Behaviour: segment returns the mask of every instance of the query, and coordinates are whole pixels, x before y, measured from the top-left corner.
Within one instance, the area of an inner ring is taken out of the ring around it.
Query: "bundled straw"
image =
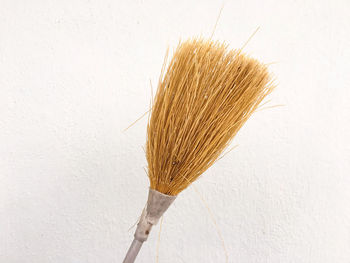
[[[168,195],[177,195],[194,181],[213,164],[266,95],[270,93],[272,89],[267,68],[256,60],[243,55],[240,51],[228,51],[226,45],[200,39],[193,39],[180,44],[177,49],[170,63],[165,76],[161,78],[156,95],[147,132],[147,150],[148,172],[151,188]]]
[[[177,195],[194,181],[214,163],[242,126],[256,109],[265,96],[273,90],[267,68],[257,61],[242,54],[240,50],[229,51],[226,45],[201,39],[193,39],[179,44],[165,74],[163,68],[158,87],[147,130],[147,137],[146,152],[148,164],[148,173],[150,181],[150,189],[146,207],[142,214],[135,233],[133,242],[123,263],[133,263],[143,243],[147,239],[151,229],[175,199]]]

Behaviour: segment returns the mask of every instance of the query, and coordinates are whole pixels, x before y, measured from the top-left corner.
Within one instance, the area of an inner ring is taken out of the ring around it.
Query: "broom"
[[[266,66],[253,59],[246,56],[239,50],[228,50],[227,45],[207,40],[194,38],[179,44],[164,75],[164,65],[160,78],[147,129],[146,155],[148,163],[148,174],[150,182],[150,186],[147,203],[138,223],[134,238],[123,263],[130,263],[134,261],[143,243],[147,238],[152,228],[175,199],[177,195],[193,182],[214,163],[242,126],[257,108],[259,104],[273,89]]]

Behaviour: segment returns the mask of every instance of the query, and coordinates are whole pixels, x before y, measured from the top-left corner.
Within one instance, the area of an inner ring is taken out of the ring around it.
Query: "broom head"
[[[259,104],[273,89],[267,68],[256,60],[248,57],[239,50],[229,51],[227,45],[201,39],[192,39],[179,44],[168,66],[165,74],[163,69],[152,108],[147,130],[146,154],[148,163],[148,174],[150,181],[150,188],[168,195],[176,195],[183,190],[195,180],[214,163],[246,121],[257,108]]]

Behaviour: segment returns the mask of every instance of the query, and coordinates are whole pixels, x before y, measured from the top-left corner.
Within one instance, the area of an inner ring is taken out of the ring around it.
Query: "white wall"
[[[145,141],[146,117],[125,132],[122,131],[147,110],[151,96],[149,80],[156,84],[167,45],[173,49],[179,39],[201,34],[209,37],[221,6],[220,1],[37,1],[1,1],[0,6],[0,263],[121,262],[134,234],[128,230],[137,219],[146,200],[148,181],[144,169],[146,162],[142,148]],[[279,85],[268,105],[284,104],[285,106],[257,112],[248,122],[233,142],[238,147],[205,173],[195,184],[215,215],[229,254],[229,262],[285,262],[350,263],[350,79],[349,74],[350,48],[350,5],[348,1],[289,1],[227,0],[214,39],[226,40],[232,48],[240,48],[259,25],[260,29],[244,50],[267,63],[277,62],[270,67]],[[208,212],[191,186],[182,193],[164,217],[158,262],[225,262],[225,253]],[[158,225],[142,250],[137,262],[155,262]]]

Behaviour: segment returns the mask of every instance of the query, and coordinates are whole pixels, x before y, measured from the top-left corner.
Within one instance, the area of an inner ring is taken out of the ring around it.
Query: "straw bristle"
[[[176,195],[183,190],[194,181],[213,164],[267,94],[271,92],[273,87],[266,67],[257,61],[242,54],[239,50],[229,51],[226,45],[200,39],[193,39],[179,44],[164,76],[161,76],[151,113],[147,131],[146,153],[148,164],[148,172],[151,188],[168,195]]]

